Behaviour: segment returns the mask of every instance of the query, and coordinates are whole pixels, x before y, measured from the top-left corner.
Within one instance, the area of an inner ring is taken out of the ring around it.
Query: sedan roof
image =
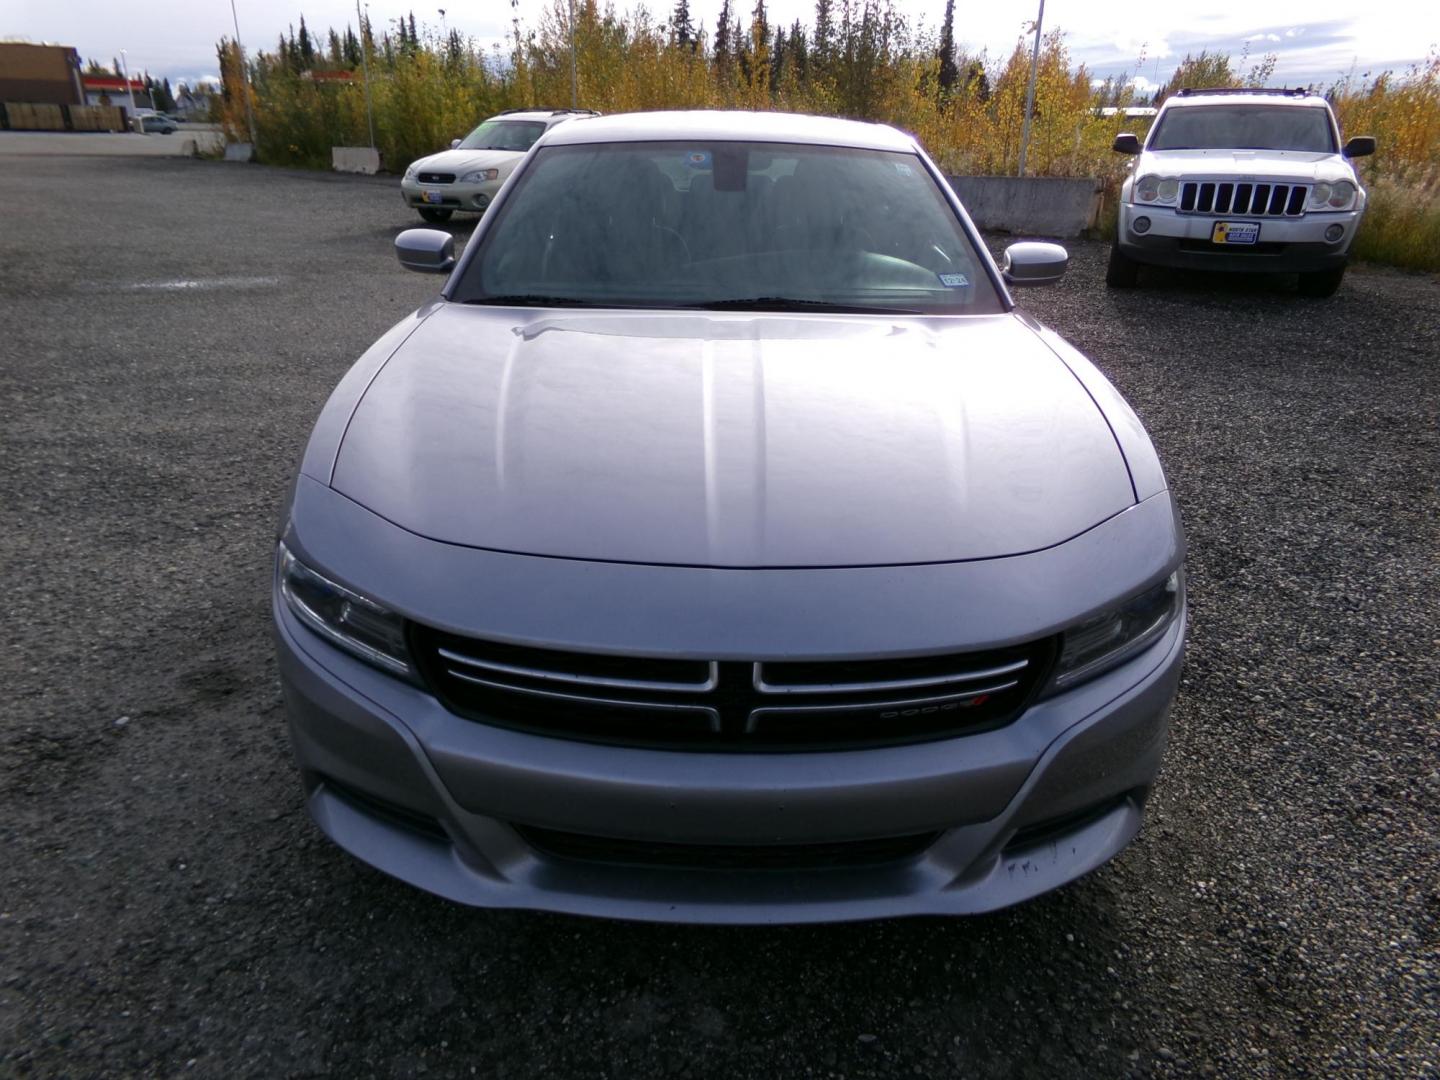
[[[796,143],[913,152],[916,146],[911,136],[886,125],[801,114],[735,111],[667,111],[578,118],[580,122],[558,125],[543,137],[546,145],[600,143],[631,141],[739,141]]]

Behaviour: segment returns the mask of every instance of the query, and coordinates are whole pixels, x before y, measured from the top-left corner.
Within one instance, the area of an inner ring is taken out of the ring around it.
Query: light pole
[[[236,47],[239,55],[240,73],[240,91],[244,98],[246,110],[248,130],[252,156],[257,144],[256,128],[248,80],[248,69],[238,26],[238,16],[236,12],[235,0],[231,0],[232,16],[235,32]]]
[[[1035,41],[1032,56],[1032,64],[1028,82],[1017,173],[1022,178],[1025,174],[1026,162],[1038,68],[1044,9],[1044,0],[1040,0],[1038,14],[1035,26]]]
[[[578,86],[575,17],[575,0],[569,0],[569,26],[570,36],[571,70],[572,108],[578,108]]]
[[[361,14],[360,0],[356,0],[357,20],[359,24],[360,44],[362,55],[362,64],[367,110],[367,120],[371,150],[375,149],[375,141],[372,100],[368,74],[368,51],[365,19]]]
[[[132,83],[128,71],[128,58],[125,50],[121,48],[120,52],[122,68],[122,73],[126,86],[129,98],[131,123],[136,125],[136,129],[139,133],[143,133],[143,126],[137,112]]]

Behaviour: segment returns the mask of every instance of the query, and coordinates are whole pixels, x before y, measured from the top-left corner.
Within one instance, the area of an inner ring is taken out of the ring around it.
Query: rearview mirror
[[[462,140],[457,138],[458,139],[452,139],[450,143],[450,149],[454,150],[455,149],[459,148]]]
[[[1042,242],[1020,242],[1009,246],[1004,251],[1001,264],[1001,272],[1008,284],[1016,286],[1044,285],[1059,281],[1063,276],[1068,264],[1068,254],[1065,248],[1057,244]]]
[[[1355,136],[1348,140],[1343,149],[1342,153],[1348,158],[1355,158],[1372,155],[1376,149],[1376,139],[1371,136]]]
[[[1117,152],[1132,155],[1141,153],[1141,146],[1139,138],[1134,133],[1123,133],[1116,136],[1112,145],[1112,149]]]
[[[396,237],[394,243],[397,259],[406,269],[424,273],[447,273],[455,266],[454,239],[451,234],[438,230],[418,228],[403,231]]]

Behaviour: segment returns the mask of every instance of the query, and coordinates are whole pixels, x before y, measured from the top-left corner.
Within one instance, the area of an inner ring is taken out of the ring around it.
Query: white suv
[[[448,220],[456,210],[483,213],[516,165],[543,133],[558,124],[578,116],[600,115],[590,110],[570,109],[508,110],[484,121],[462,140],[453,140],[450,149],[417,160],[408,167],[401,182],[402,197],[426,222],[437,223]]]
[[[1326,100],[1303,90],[1185,90],[1165,100],[1143,146],[1134,134],[1118,135],[1113,149],[1138,156],[1121,190],[1118,225],[1106,279],[1111,287],[1134,287],[1140,264],[1250,272],[1298,273],[1301,293],[1313,296],[1331,296],[1341,283],[1352,242],[1365,209],[1366,195],[1351,159],[1374,153],[1375,139],[1362,135],[1342,145],[1337,122]]]

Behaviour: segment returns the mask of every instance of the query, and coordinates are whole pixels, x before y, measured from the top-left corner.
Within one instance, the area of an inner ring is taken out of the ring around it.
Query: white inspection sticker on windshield
[[[942,284],[948,288],[959,288],[968,287],[970,284],[966,275],[958,273],[941,273],[937,275]]]

